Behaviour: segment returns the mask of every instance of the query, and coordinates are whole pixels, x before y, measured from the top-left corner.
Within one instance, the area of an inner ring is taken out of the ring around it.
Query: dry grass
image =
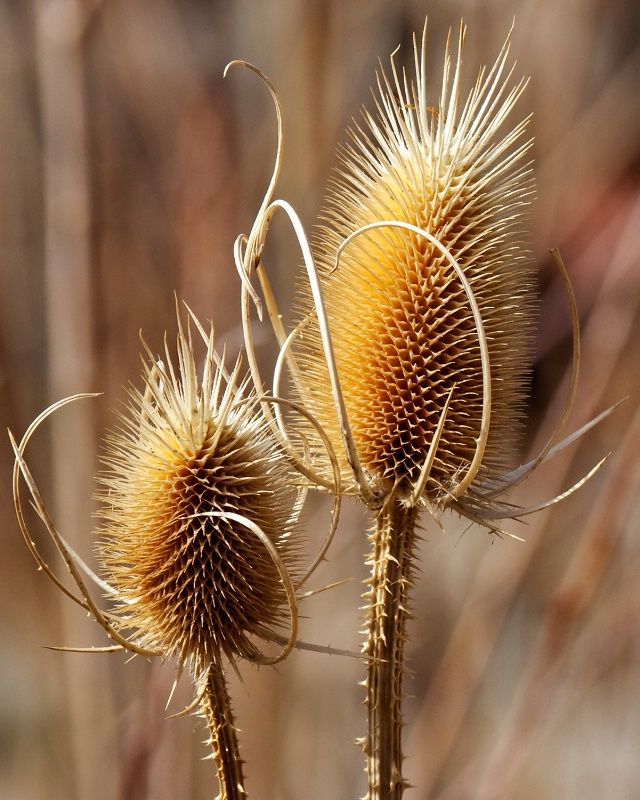
[[[175,289],[202,319],[214,318],[218,343],[236,351],[241,340],[232,241],[253,219],[273,157],[273,120],[261,87],[237,74],[220,79],[225,62],[242,56],[259,65],[278,85],[287,114],[288,159],[280,192],[297,203],[307,224],[313,221],[343,128],[366,95],[376,61],[430,16],[432,43],[440,53],[446,30],[463,15],[469,27],[466,79],[473,80],[476,64],[491,61],[516,13],[513,50],[522,73],[533,75],[522,110],[534,110],[538,191],[534,251],[544,279],[529,445],[545,438],[562,400],[570,325],[546,248],[559,246],[576,285],[584,329],[583,368],[573,427],[627,393],[632,398],[582,444],[556,456],[516,498],[531,503],[560,491],[609,449],[617,453],[585,491],[514,529],[526,542],[496,541],[450,517],[445,533],[426,527],[411,630],[406,775],[416,786],[406,798],[572,798],[635,797],[640,791],[635,743],[640,735],[638,624],[638,439],[640,252],[638,17],[633,4],[522,2],[498,6],[407,3],[272,2],[266,5],[156,2],[18,3],[0,1],[0,174],[2,182],[0,360],[4,424],[21,431],[46,403],[76,391],[104,391],[94,410],[69,408],[60,415],[30,462],[62,528],[82,555],[91,558],[91,502],[97,445],[131,377],[138,374],[139,327],[155,353],[172,321]],[[3,663],[0,685],[0,795],[8,800],[209,798],[213,773],[191,719],[164,721],[162,712],[174,670],[139,660],[123,669],[122,656],[71,656],[42,650],[42,645],[105,643],[34,570],[16,530],[8,488],[12,452],[2,448],[3,578],[0,587]],[[277,671],[244,669],[245,684],[233,687],[252,797],[358,797],[365,787],[360,754],[351,742],[364,731],[358,662],[300,652]],[[304,638],[349,648],[357,646],[365,521],[360,510],[348,506],[331,557],[316,581],[352,576],[355,582],[308,600]],[[297,256],[286,234],[275,227],[267,256],[282,308],[287,308]],[[308,511],[309,538],[320,541],[326,527],[320,503]],[[265,340],[261,353],[270,364],[273,345]]]

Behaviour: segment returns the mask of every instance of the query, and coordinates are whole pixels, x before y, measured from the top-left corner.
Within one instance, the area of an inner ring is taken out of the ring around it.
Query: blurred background
[[[94,476],[101,440],[131,382],[139,386],[139,330],[154,352],[175,332],[174,291],[203,319],[214,319],[219,343],[233,356],[240,346],[238,283],[231,256],[234,238],[250,227],[270,173],[274,150],[274,114],[263,86],[247,71],[221,72],[231,58],[249,59],[272,77],[284,106],[286,146],[279,194],[295,204],[308,228],[313,225],[344,129],[369,97],[376,67],[400,43],[409,60],[411,35],[429,14],[431,85],[436,100],[446,32],[466,20],[465,78],[470,85],[480,65],[492,63],[514,19],[515,74],[532,76],[518,114],[532,113],[538,195],[533,211],[533,252],[540,274],[541,319],[527,439],[518,460],[540,446],[561,409],[570,357],[570,320],[548,249],[560,247],[575,285],[584,333],[580,387],[568,428],[575,428],[621,397],[631,397],[605,422],[543,467],[512,499],[531,506],[564,490],[610,450],[614,455],[587,487],[564,503],[508,527],[526,541],[500,540],[447,516],[444,533],[425,520],[410,633],[405,772],[414,785],[406,800],[626,799],[640,796],[640,545],[639,518],[640,388],[640,6],[631,0],[432,0],[289,0],[218,2],[211,0],[0,0],[0,399],[3,425],[19,435],[49,402],[78,391],[100,391],[103,396],[67,407],[43,427],[29,449],[28,459],[59,527],[82,555],[92,560]],[[0,446],[0,565],[0,796],[5,800],[156,800],[213,798],[215,779],[202,724],[193,717],[167,721],[165,709],[174,667],[113,655],[61,655],[42,646],[105,644],[96,627],[36,569],[15,525],[10,482],[12,454],[7,441]],[[364,731],[362,665],[356,660],[298,652],[276,670],[243,667],[233,687],[250,797],[312,800],[355,797],[364,793],[363,758],[353,741]],[[345,577],[348,584],[305,601],[302,636],[308,640],[358,650],[367,516],[348,503],[329,561],[316,575],[316,586]],[[275,223],[267,264],[283,308],[289,308],[299,258],[283,223]],[[322,499],[311,498],[306,519],[310,553],[325,532],[329,513]],[[255,330],[266,371],[274,358],[273,341]],[[175,711],[192,696],[187,681],[170,707]],[[63,570],[42,535],[42,548],[61,575]]]

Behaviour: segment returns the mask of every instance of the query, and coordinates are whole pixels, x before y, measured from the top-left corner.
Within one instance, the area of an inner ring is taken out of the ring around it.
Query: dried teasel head
[[[254,395],[247,393],[246,381],[237,386],[239,362],[230,376],[213,350],[213,335],[208,337],[204,368],[200,377],[197,373],[190,333],[179,330],[176,367],[167,348],[166,361],[150,360],[145,364],[144,391],[131,391],[131,402],[118,431],[109,436],[102,477],[102,535],[98,549],[106,579],[115,591],[117,625],[133,632],[137,644],[189,663],[197,676],[218,656],[259,658],[253,637],[266,637],[295,614],[291,583],[299,573],[299,539],[294,536],[292,512],[296,498],[286,458],[271,434]]]
[[[190,327],[179,326],[176,364],[165,344],[165,360],[154,359],[149,352],[144,364],[144,390],[134,389],[118,430],[108,436],[100,491],[102,527],[97,549],[104,575],[96,576],[70,547],[54,525],[25,459],[27,445],[41,424],[62,406],[88,395],[77,395],[54,403],[34,420],[18,444],[10,433],[16,457],[13,475],[13,494],[18,521],[26,543],[38,565],[61,590],[97,620],[114,644],[101,650],[123,650],[142,655],[177,659],[179,671],[187,664],[200,684],[213,663],[218,670],[222,654],[233,660],[241,656],[260,663],[274,663],[287,655],[296,643],[298,617],[296,592],[315,568],[329,543],[300,580],[301,541],[297,522],[304,498],[292,475],[288,459],[270,427],[258,396],[248,388],[247,378],[239,382],[240,357],[230,375],[214,348],[213,331],[208,335],[193,318],[207,348],[201,373],[197,369]],[[77,595],[60,580],[44,559],[26,517],[21,494],[21,476],[29,489],[33,507],[62,557],[78,591]],[[114,604],[108,614],[99,609],[87,584],[86,576],[103,590]],[[259,652],[255,636],[284,646],[278,655],[269,657]]]
[[[239,382],[240,357],[230,375],[214,349],[213,337],[190,315],[207,348],[201,373],[197,368],[190,325],[185,329],[178,317],[177,361],[165,343],[165,360],[155,359],[147,349],[141,392],[134,389],[118,430],[108,437],[101,483],[101,537],[97,548],[103,576],[96,575],[73,550],[54,525],[25,458],[26,449],[35,432],[50,415],[75,400],[93,395],[75,395],[54,403],[32,422],[19,443],[9,434],[14,449],[13,494],[18,522],[26,544],[38,565],[55,585],[96,620],[114,644],[97,648],[53,648],[77,652],[125,652],[177,660],[179,676],[188,666],[196,685],[194,702],[176,716],[200,710],[206,719],[221,789],[220,798],[246,798],[236,730],[224,672],[223,655],[233,663],[241,657],[262,664],[277,664],[294,647],[351,656],[351,652],[297,641],[298,599],[302,587],[324,557],[337,525],[339,501],[334,502],[335,517],[319,553],[302,575],[299,520],[306,493],[291,465],[290,440],[278,435],[266,410],[277,403],[293,408],[291,401],[260,395],[250,389],[247,378]],[[27,486],[34,509],[63,560],[76,588],[71,590],[45,560],[27,520],[21,490],[21,478]],[[108,612],[100,610],[86,579],[102,588],[113,604]],[[262,653],[256,638],[282,646],[272,657]]]
[[[415,76],[400,75],[392,58],[391,75],[379,75],[375,116],[365,110],[363,123],[354,125],[338,171],[333,180],[314,249],[337,374],[357,458],[375,499],[395,493],[415,503],[420,498],[445,505],[506,474],[519,435],[531,361],[536,302],[525,232],[526,207],[534,190],[530,169],[524,158],[530,143],[523,140],[527,120],[510,125],[507,120],[526,82],[511,84],[506,43],[492,69],[481,72],[466,100],[461,97],[462,26],[454,65],[447,46],[439,103],[434,107],[427,102],[425,40],[415,50]],[[310,296],[302,302],[302,320],[293,346],[305,375],[304,400],[336,446],[342,435],[332,402],[331,380],[319,331],[317,305]]]
[[[251,339],[250,302],[254,301],[260,317],[265,307],[281,348],[273,379],[273,394],[279,397],[282,373],[286,364],[305,419],[293,426],[306,443],[306,455],[292,459],[307,480],[332,492],[356,493],[375,510],[392,497],[410,507],[425,506],[433,512],[446,506],[497,531],[495,520],[523,516],[575,491],[601,466],[604,460],[561,496],[526,511],[496,499],[503,491],[523,480],[546,459],[586,432],[612,411],[615,405],[560,441],[576,391],[580,353],[578,315],[570,281],[558,252],[552,251],[565,288],[572,320],[574,354],[565,408],[548,440],[534,460],[510,469],[522,425],[533,347],[537,301],[526,242],[527,208],[534,190],[530,165],[524,159],[532,142],[524,140],[527,119],[510,126],[507,121],[527,81],[512,82],[513,68],[508,69],[509,36],[492,68],[482,70],[466,99],[461,98],[461,63],[465,28],[462,24],[454,64],[447,44],[439,102],[434,107],[427,102],[426,25],[420,47],[414,43],[415,75],[399,74],[392,56],[390,76],[380,73],[375,116],[365,110],[363,123],[355,124],[331,187],[314,247],[310,246],[296,210],[286,201],[274,198],[283,156],[283,121],[276,90],[258,68],[240,61],[264,79],[274,101],[278,123],[278,144],[272,177],[250,233],[237,239],[233,257],[241,278],[245,342],[254,385],[263,387]],[[270,223],[277,210],[286,214],[298,241],[309,281],[299,293],[299,323],[287,335],[261,258]],[[251,282],[255,271],[262,290],[264,304]],[[286,426],[278,413],[277,425],[287,442]]]

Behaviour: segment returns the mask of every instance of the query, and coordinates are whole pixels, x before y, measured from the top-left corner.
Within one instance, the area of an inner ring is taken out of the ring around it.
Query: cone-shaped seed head
[[[535,302],[523,234],[522,216],[533,189],[528,167],[521,160],[529,144],[520,142],[526,123],[513,127],[503,124],[524,85],[509,88],[509,75],[505,76],[506,45],[493,68],[480,76],[463,105],[459,96],[461,32],[456,65],[452,71],[447,47],[439,106],[427,105],[424,54],[416,53],[416,79],[412,82],[396,73],[379,78],[376,117],[365,112],[363,124],[352,129],[352,144],[344,151],[341,166],[333,181],[315,247],[338,372],[361,464],[378,488],[387,491],[396,484],[410,491],[416,484],[450,392],[451,402],[426,493],[435,500],[467,471],[476,451],[484,402],[480,337],[468,293],[446,254],[423,235],[390,225],[363,232],[346,245],[336,269],[336,255],[345,238],[364,226],[383,221],[409,223],[433,235],[465,273],[482,320],[489,355],[491,382],[490,431],[478,479],[501,475],[511,456],[513,440],[519,429],[530,362]],[[342,450],[314,311],[309,300],[303,303],[298,355],[311,376],[304,388],[305,400],[327,430],[338,451]]]
[[[117,613],[123,627],[131,629],[140,643],[190,663],[197,675],[222,651],[231,657],[253,655],[256,651],[247,636],[264,634],[266,627],[286,623],[287,603],[280,576],[273,558],[256,535],[236,520],[210,514],[237,513],[259,527],[274,545],[285,567],[295,575],[298,551],[288,524],[293,502],[287,464],[260,416],[256,401],[227,379],[209,340],[202,377],[197,376],[190,336],[181,331],[178,340],[178,364],[175,368],[167,351],[166,362],[146,363],[144,392],[132,391],[132,405],[122,419],[122,428],[109,438],[102,494],[104,523],[99,555],[117,594]]]

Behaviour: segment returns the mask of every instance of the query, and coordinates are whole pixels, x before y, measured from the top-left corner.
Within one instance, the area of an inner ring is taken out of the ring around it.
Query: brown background
[[[640,649],[640,536],[638,532],[640,200],[640,11],[632,0],[401,2],[150,0],[0,0],[0,398],[2,423],[20,435],[34,415],[55,399],[79,391],[102,391],[103,397],[68,408],[39,433],[29,459],[62,531],[90,560],[98,444],[139,370],[139,329],[154,351],[175,331],[174,290],[203,318],[214,318],[219,342],[235,353],[239,345],[238,282],[230,253],[235,236],[250,226],[272,165],[275,115],[255,77],[240,70],[221,80],[226,61],[246,57],[272,77],[284,104],[287,142],[280,195],[292,201],[311,228],[345,126],[368,96],[377,62],[401,43],[408,58],[410,37],[429,13],[433,95],[436,99],[445,33],[463,17],[469,26],[465,63],[467,81],[496,54],[515,15],[515,73],[533,76],[520,110],[533,112],[538,199],[533,214],[534,255],[540,269],[541,321],[527,448],[535,446],[557,415],[569,356],[569,317],[546,251],[559,246],[575,282],[584,331],[582,374],[573,428],[625,394],[632,398],[584,441],[545,465],[514,499],[531,505],[564,489],[610,449],[616,451],[602,473],[564,505],[509,528],[527,541],[496,540],[447,516],[444,533],[426,522],[411,630],[406,773],[417,786],[406,798],[613,799],[640,796]],[[193,718],[165,721],[164,706],[173,677],[172,666],[115,656],[68,656],[43,649],[45,644],[104,644],[100,632],[35,569],[16,527],[10,494],[11,452],[7,441],[0,448],[0,797],[9,800],[203,799],[214,796],[213,766],[203,761],[205,729]],[[233,684],[252,798],[357,798],[364,790],[361,754],[353,744],[365,723],[358,661],[301,653],[276,670],[243,668],[244,685]],[[352,577],[349,584],[306,601],[303,635],[309,640],[357,649],[366,516],[349,504],[329,561],[316,576],[316,584]],[[280,223],[270,246],[269,267],[284,308],[290,300],[299,254]],[[321,539],[328,511],[312,498],[306,523],[311,547]],[[265,364],[271,363],[274,348],[266,334],[260,341]],[[186,682],[171,708],[189,700]]]

